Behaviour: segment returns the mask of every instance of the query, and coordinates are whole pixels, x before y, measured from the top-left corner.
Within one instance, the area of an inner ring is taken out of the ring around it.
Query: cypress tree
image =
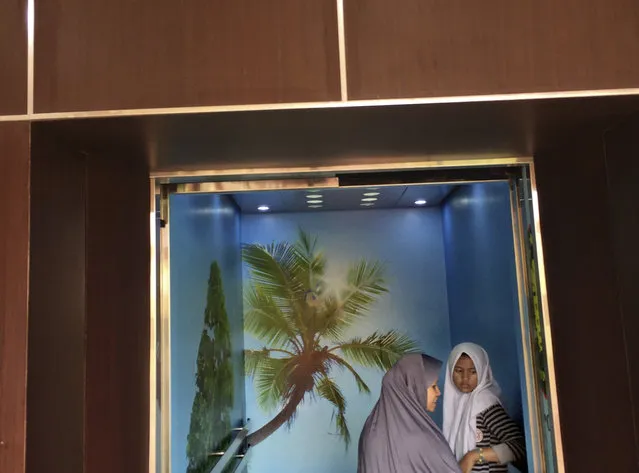
[[[215,260],[211,265],[208,283],[207,302],[204,314],[203,328],[200,340],[197,359],[196,390],[191,413],[190,430],[187,440],[187,454],[188,462],[187,473],[208,473],[219,459],[219,456],[209,456],[209,453],[225,449],[229,442],[231,425],[230,414],[233,404],[233,372],[231,358],[231,348],[230,327],[225,305],[225,300],[221,272],[218,264]]]

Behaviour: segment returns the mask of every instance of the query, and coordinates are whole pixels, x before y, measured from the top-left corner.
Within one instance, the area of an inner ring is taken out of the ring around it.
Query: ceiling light
[[[322,205],[309,205],[309,208],[322,208]]]
[[[320,199],[318,200],[308,200],[307,203],[310,204],[321,204],[324,202]]]
[[[365,198],[361,198],[362,202],[373,202],[379,200],[375,197],[369,197]]]
[[[269,206],[265,205],[261,205],[257,207],[257,210],[261,212],[265,212],[270,210]]]
[[[361,203],[360,206],[373,206],[376,204],[372,203]]]
[[[380,188],[378,187],[370,187],[366,189],[370,190],[377,190]]]
[[[380,194],[379,192],[366,192],[368,193],[364,193],[363,196],[369,197],[381,195]]]
[[[322,197],[322,195],[320,194],[307,194],[306,197],[308,199],[321,199]]]
[[[414,202],[416,206],[417,205],[424,205],[428,202],[427,201],[423,199],[419,199]]]

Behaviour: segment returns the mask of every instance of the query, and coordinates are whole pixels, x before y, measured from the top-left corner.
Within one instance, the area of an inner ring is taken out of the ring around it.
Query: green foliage
[[[341,436],[348,447],[350,436],[345,416],[346,402],[340,389],[329,375],[333,367],[351,372],[360,392],[369,393],[369,388],[350,362],[387,371],[402,356],[417,349],[415,344],[407,337],[394,331],[373,334],[364,338],[342,339],[346,330],[359,320],[367,316],[370,309],[387,290],[384,279],[384,268],[379,262],[362,260],[352,264],[346,274],[345,289],[338,292],[327,286],[325,279],[326,258],[317,248],[317,239],[300,230],[296,244],[281,242],[265,246],[254,244],[244,245],[243,257],[250,269],[252,284],[245,290],[245,329],[266,344],[262,350],[245,350],[245,374],[253,376],[259,405],[269,411],[280,405],[295,404],[294,409],[286,411],[286,422],[291,423],[301,393],[308,393],[329,401],[335,408],[333,419],[337,434]],[[284,423],[280,415],[253,435],[260,438],[268,435]]]
[[[230,424],[230,411],[233,405],[233,373],[231,361],[231,349],[230,328],[226,307],[220,268],[217,262],[211,263],[203,327],[197,356],[196,391],[191,414],[190,429],[187,440],[187,457],[189,461],[187,473],[208,473],[220,457],[208,456],[211,452],[223,450],[229,442]]]

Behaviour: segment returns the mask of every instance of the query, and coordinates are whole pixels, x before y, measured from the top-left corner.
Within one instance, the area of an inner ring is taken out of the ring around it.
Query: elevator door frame
[[[382,165],[362,165],[338,167],[234,169],[164,173],[151,176],[151,305],[150,402],[149,473],[171,473],[170,442],[170,275],[169,233],[170,225],[168,199],[170,193],[221,193],[305,189],[350,188],[358,185],[340,186],[338,175],[378,173],[390,175],[404,172],[437,172],[445,174],[449,169],[455,174],[493,168],[509,168],[529,171],[532,223],[538,273],[538,280],[544,336],[547,349],[545,357],[548,371],[555,462],[558,473],[565,473],[558,405],[546,280],[545,276],[538,200],[533,159],[525,157],[498,159],[470,159],[443,161],[401,162]],[[541,430],[543,426],[539,410],[539,394],[535,377],[529,314],[526,305],[530,299],[527,277],[529,269],[525,249],[526,234],[522,224],[524,210],[517,204],[521,197],[515,177],[486,179],[479,177],[473,179],[426,182],[420,181],[391,184],[377,183],[377,185],[413,185],[454,183],[467,184],[475,182],[508,181],[510,188],[512,224],[517,277],[518,294],[526,386],[526,399],[530,422],[527,434],[533,447],[532,460],[534,473],[547,471]],[[160,379],[161,419],[157,419],[158,379]],[[157,447],[160,448],[160,471],[157,464]],[[158,443],[157,434],[158,421],[160,425],[160,438]],[[160,373],[157,369],[157,356],[160,356]],[[158,223],[160,227],[160,239],[156,238]],[[159,194],[160,208],[156,208]]]

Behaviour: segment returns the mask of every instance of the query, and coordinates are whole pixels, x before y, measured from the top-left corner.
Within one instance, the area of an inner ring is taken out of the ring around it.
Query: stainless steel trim
[[[539,289],[541,300],[548,373],[548,382],[550,389],[550,401],[552,412],[553,430],[557,468],[559,473],[565,473],[565,469],[563,448],[557,390],[551,324],[551,317],[549,308],[547,287],[544,258],[541,228],[541,222],[534,164],[529,165],[532,196],[533,217],[537,255],[538,274],[539,282]]]
[[[337,178],[332,177],[330,178],[285,179],[277,180],[258,180],[236,181],[224,181],[192,183],[177,184],[175,193],[192,193],[231,192],[235,193],[240,192],[263,191],[268,190],[289,190],[313,188],[330,188],[339,187],[339,183]]]
[[[157,466],[156,462],[157,456],[157,381],[157,306],[157,265],[156,216],[156,185],[154,179],[150,179],[150,289],[150,317],[149,321],[150,339],[149,368],[149,473],[157,473]]]
[[[336,0],[337,14],[338,38],[339,69],[340,71],[340,84],[341,100],[344,102],[348,101],[348,91],[347,68],[346,43],[344,8],[344,0]]]
[[[512,225],[519,303],[521,340],[522,344],[526,389],[525,393],[529,419],[529,433],[532,445],[532,452],[533,472],[545,473],[546,469],[543,460],[543,453],[542,440],[540,431],[541,425],[538,409],[536,384],[534,376],[533,357],[530,348],[532,343],[529,330],[530,326],[526,308],[529,296],[527,289],[527,265],[525,257],[525,233],[523,229],[521,210],[519,206],[519,194],[515,180],[510,181],[510,196]]]
[[[27,0],[27,10],[26,14],[27,32],[27,116],[29,117],[33,115],[34,111],[34,52],[35,18],[35,0]]]
[[[458,103],[493,102],[552,99],[561,98],[577,98],[639,95],[639,88],[618,89],[585,90],[554,92],[545,92],[462,96],[359,100],[316,102],[278,103],[241,105],[181,107],[110,110],[37,113],[30,115],[0,116],[0,121],[21,121],[28,119],[35,121],[46,120],[110,117],[162,115],[217,113],[240,111],[288,110],[303,109],[313,109],[392,106]]]
[[[389,156],[384,163],[368,164],[320,166],[306,167],[282,167],[218,169],[185,170],[161,171],[151,172],[151,176],[157,179],[186,178],[193,177],[207,177],[220,179],[224,177],[247,176],[266,178],[273,176],[300,175],[306,174],[311,175],[354,172],[371,172],[409,170],[421,170],[439,168],[479,167],[492,166],[513,166],[533,163],[533,157],[516,157],[496,158],[477,155],[473,157],[456,157],[452,156],[447,159],[433,159],[429,160],[425,157],[421,159],[417,158],[413,161],[394,162],[394,156]]]
[[[171,376],[170,331],[171,325],[170,302],[170,233],[168,195],[162,187],[161,198],[161,213],[164,224],[160,231],[160,316],[161,320],[160,331],[161,382],[161,442],[161,473],[170,473],[171,463],[171,440],[170,436],[171,428]]]

